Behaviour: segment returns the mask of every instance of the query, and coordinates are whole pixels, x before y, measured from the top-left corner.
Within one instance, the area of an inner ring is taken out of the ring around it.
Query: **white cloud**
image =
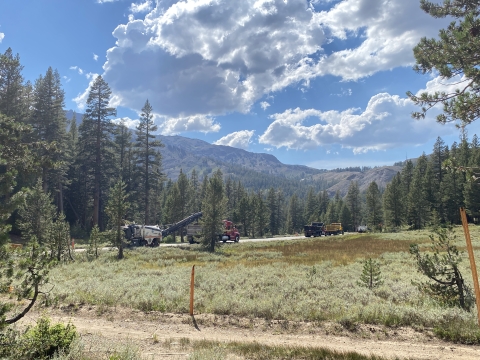
[[[130,14],[128,23],[119,25],[112,34],[117,38],[115,47],[108,50],[104,76],[122,105],[139,110],[147,97],[151,100],[153,107],[161,110],[162,115],[175,118],[198,115],[213,116],[235,111],[248,112],[253,104],[266,94],[284,89],[293,84],[300,84],[302,90],[308,89],[310,79],[331,74],[346,80],[357,80],[376,72],[409,65],[413,62],[412,48],[422,36],[436,36],[439,28],[445,27],[449,19],[434,19],[419,9],[418,0],[391,1],[387,0],[346,0],[338,2],[322,1],[331,7],[325,11],[317,11],[304,0],[245,0],[240,2],[212,0],[162,0],[142,19],[136,19]],[[334,53],[324,53],[323,46],[339,39],[352,39],[348,48],[339,43]],[[146,11],[154,5],[149,1],[131,5],[131,10]]]
[[[104,65],[105,78],[123,106],[140,109],[147,96],[155,109],[161,109],[162,115],[175,118],[196,115],[213,116],[234,111],[248,112],[253,103],[269,92],[283,89],[287,86],[315,75],[317,61],[310,57],[319,53],[325,38],[321,24],[315,19],[313,11],[304,0],[247,0],[239,2],[211,0],[193,0],[179,1],[172,0],[157,2],[157,7],[142,20],[131,18],[127,24],[118,26],[112,34],[117,38],[116,46],[107,51],[107,61]]]
[[[254,134],[254,130],[243,130],[231,133],[221,138],[212,144],[219,145],[224,145],[243,149],[247,149],[250,143],[251,143],[251,139]]]
[[[61,77],[64,79],[66,83],[70,82],[71,79],[66,76]]]
[[[94,53],[93,52],[93,57],[94,61],[97,61],[98,59],[98,55]]]
[[[69,66],[71,67],[68,69],[73,70],[79,71],[78,72],[81,76],[83,73],[83,69],[79,68],[81,67],[75,66]]]
[[[264,101],[263,100],[260,104],[261,108],[264,110],[266,110],[270,105],[268,102]]]
[[[120,0],[97,0],[97,3],[101,3],[99,4],[105,3],[109,3],[118,1]]]
[[[337,111],[321,111],[314,109],[302,110],[298,108],[294,109],[289,109],[282,113],[274,114],[269,117],[274,120],[259,138],[260,143],[291,149],[312,149],[320,146],[338,144],[345,148],[353,149],[354,153],[383,150],[408,145],[419,145],[437,136],[449,134],[454,130],[453,125],[440,125],[434,120],[439,109],[432,109],[425,119],[420,121],[412,119],[410,113],[419,109],[408,99],[386,93],[380,93],[371,98],[363,112],[358,109],[351,108],[341,112]],[[310,126],[302,125],[307,118],[316,118],[316,123]],[[427,88],[432,88],[437,83],[433,80],[427,84]]]
[[[412,49],[419,41],[421,37],[436,37],[439,29],[446,27],[451,19],[435,19],[422,11],[417,0],[392,1],[388,0],[345,0],[338,3],[329,10],[316,13],[316,19],[329,29],[334,38],[345,39],[356,37],[363,40],[358,47],[340,50],[323,59],[321,72],[339,76],[346,80],[356,80],[373,74],[379,71],[391,69],[400,66],[411,65],[414,61]]]
[[[131,129],[135,129],[138,125],[139,123],[139,119],[132,119],[128,117],[125,117],[121,118],[117,118],[112,120],[115,124],[119,124],[123,122],[126,127]]]
[[[92,86],[98,74],[94,74],[90,73],[86,76],[90,75],[90,80],[89,84],[87,88],[84,92],[79,94],[73,99],[72,99],[77,105],[77,109],[81,111],[85,108],[89,93]]]
[[[0,32],[0,43],[1,43],[5,36],[5,34]]]
[[[220,124],[216,123],[213,118],[207,116],[199,115],[195,115],[191,116],[172,118],[168,118],[160,124],[160,128],[162,129],[162,133],[167,135],[176,134],[183,132],[190,131],[194,131],[206,133],[211,132],[218,132],[221,128]]]
[[[143,3],[137,3],[139,4],[132,3],[130,7],[130,11],[134,13],[141,13],[150,11],[152,8],[152,1],[150,0],[148,0]]]

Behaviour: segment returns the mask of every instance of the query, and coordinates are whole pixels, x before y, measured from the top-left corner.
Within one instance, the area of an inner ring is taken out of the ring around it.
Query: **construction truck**
[[[224,229],[223,233],[218,235],[218,241],[222,241],[224,242],[230,241],[239,242],[240,238],[240,234],[238,230],[232,221],[227,220],[223,220]],[[203,231],[201,224],[191,224],[186,227],[187,233],[187,238],[190,244],[199,243],[195,239],[202,235]]]
[[[322,222],[313,222],[309,225],[305,225],[304,228],[304,233],[305,237],[317,237],[324,235],[324,223]]]
[[[130,246],[149,246],[154,247],[159,246],[163,238],[198,220],[202,215],[202,211],[197,213],[193,214],[186,218],[163,229],[156,225],[143,225],[133,224],[122,227],[127,241],[128,241]]]
[[[325,225],[325,229],[324,232],[325,236],[331,235],[335,235],[344,234],[343,228],[341,223],[333,223],[329,225]]]

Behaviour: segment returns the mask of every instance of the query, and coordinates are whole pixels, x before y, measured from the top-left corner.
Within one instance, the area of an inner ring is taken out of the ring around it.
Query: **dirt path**
[[[124,309],[102,309],[91,307],[83,307],[79,309],[48,310],[47,315],[56,321],[72,322],[77,328],[87,342],[91,339],[91,345],[94,349],[100,338],[105,345],[109,342],[124,343],[128,341],[136,345],[147,359],[185,359],[191,351],[185,344],[185,337],[191,341],[199,340],[251,342],[256,342],[267,345],[286,346],[322,347],[344,352],[353,351],[366,355],[377,355],[389,358],[411,359],[474,360],[480,359],[480,346],[469,346],[444,342],[434,338],[428,331],[418,332],[407,328],[389,329],[377,326],[360,326],[349,332],[336,323],[324,323],[320,324],[245,319],[231,316],[218,316],[207,314],[195,315],[195,324],[190,316],[179,314],[144,313],[139,311]],[[37,318],[39,313],[30,313],[23,322],[23,326]]]

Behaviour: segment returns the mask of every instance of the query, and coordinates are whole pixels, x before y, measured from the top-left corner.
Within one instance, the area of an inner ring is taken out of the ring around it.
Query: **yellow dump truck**
[[[325,225],[325,231],[324,229],[325,236],[331,235],[335,235],[344,234],[343,228],[341,223],[333,223],[329,225]]]

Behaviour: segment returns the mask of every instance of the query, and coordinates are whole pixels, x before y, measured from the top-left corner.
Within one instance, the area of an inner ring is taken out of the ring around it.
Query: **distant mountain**
[[[330,195],[333,196],[338,190],[342,196],[346,195],[351,181],[357,181],[361,192],[366,191],[371,182],[375,181],[380,188],[385,188],[386,186],[392,179],[402,168],[401,166],[383,166],[373,168],[366,171],[344,171],[340,172],[336,171],[328,171],[320,176],[323,181],[330,181],[336,183],[327,189]]]
[[[181,169],[185,174],[190,174],[194,168],[201,180],[205,175],[209,176],[217,169],[221,169],[225,177],[229,177],[236,181],[240,180],[245,187],[256,190],[281,187],[287,196],[296,192],[300,196],[304,196],[311,186],[316,192],[326,189],[332,197],[338,190],[342,196],[346,195],[351,181],[358,181],[361,192],[365,190],[372,181],[376,181],[379,186],[384,188],[397,172],[401,170],[402,166],[386,166],[369,169],[361,169],[360,164],[357,172],[355,168],[343,170],[321,170],[302,165],[289,165],[281,163],[274,155],[263,153],[255,153],[233,147],[211,144],[202,140],[176,136],[157,135],[156,137],[165,145],[161,150],[163,161],[162,169],[168,179],[177,180]],[[65,112],[69,120],[73,117],[73,110]],[[77,124],[81,122],[83,114],[76,114]]]
[[[161,150],[163,158],[163,164],[164,170],[169,177],[173,178],[177,178],[181,168],[185,171],[190,172],[194,168],[201,171],[204,168],[219,167],[226,171],[235,171],[235,169],[246,169],[265,174],[283,177],[287,179],[296,180],[301,180],[308,176],[318,175],[323,173],[327,170],[320,170],[301,165],[287,165],[282,163],[274,156],[270,154],[249,152],[245,150],[227,146],[211,144],[202,140],[187,138],[179,136],[169,136],[157,135],[157,138],[166,146]]]
[[[163,158],[163,169],[169,178],[176,179],[181,169],[188,174],[195,168],[200,177],[208,175],[219,167],[225,175],[242,181],[246,186],[250,183],[253,188],[263,187],[268,184],[272,186],[279,181],[292,190],[285,193],[293,192],[297,188],[300,195],[304,195],[311,185],[317,192],[326,188],[332,197],[338,190],[342,196],[345,196],[351,181],[358,181],[360,190],[364,192],[372,181],[376,181],[379,187],[384,188],[402,168],[401,166],[387,166],[372,168],[364,170],[359,167],[358,171],[320,170],[301,165],[289,165],[281,163],[276,157],[270,154],[254,153],[232,147],[219,145],[213,145],[201,140],[187,138],[179,136],[166,136],[158,135],[157,137],[166,146],[161,150]],[[258,181],[253,182],[256,177]]]

